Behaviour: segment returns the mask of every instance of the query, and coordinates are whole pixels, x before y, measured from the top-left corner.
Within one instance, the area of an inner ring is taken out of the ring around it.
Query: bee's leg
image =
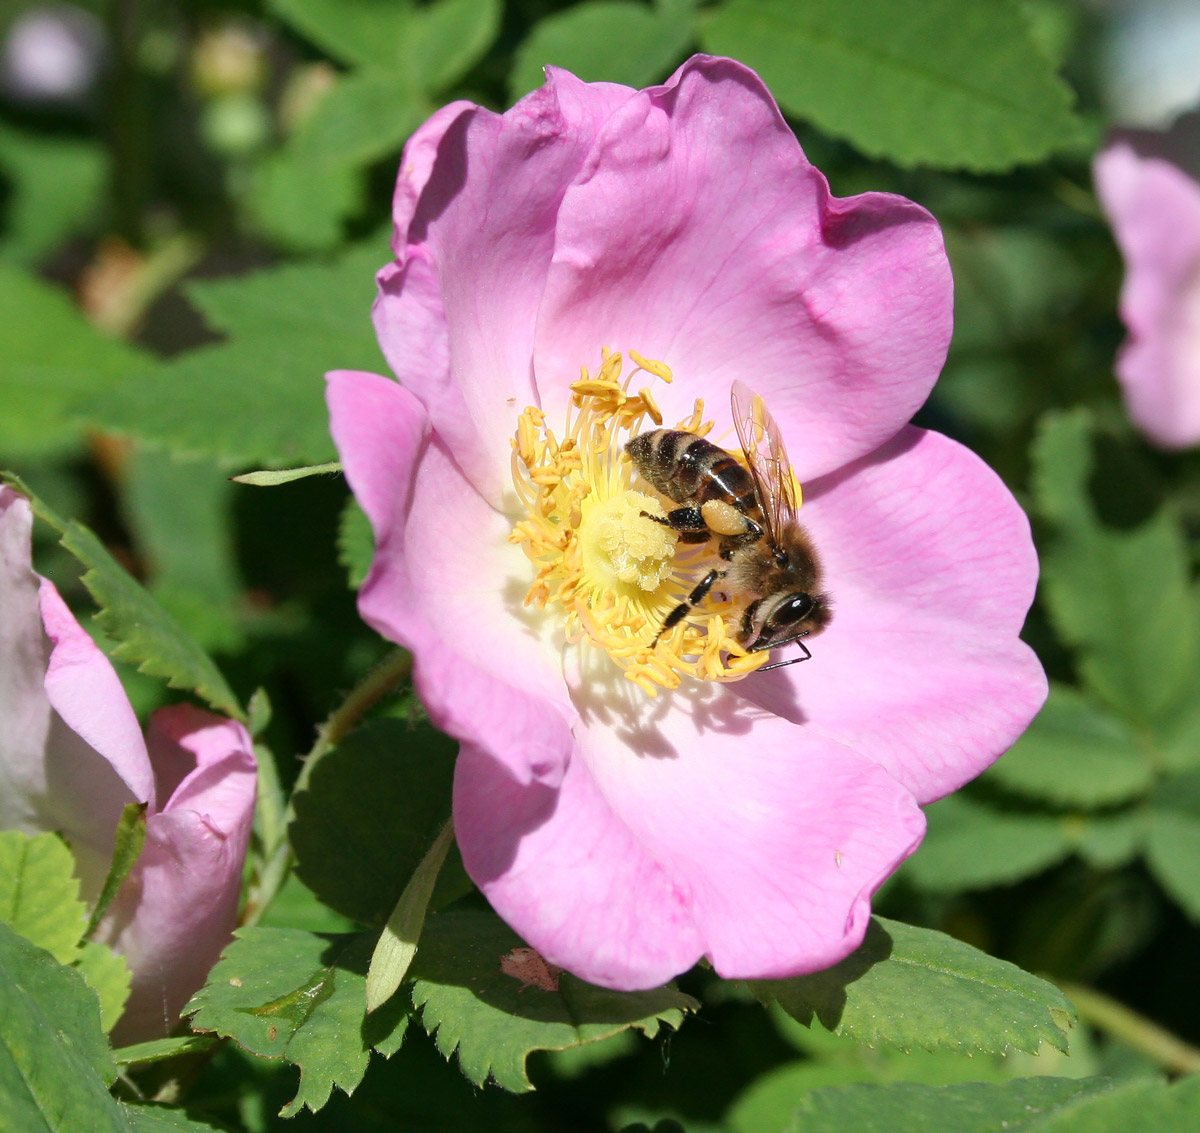
[[[676,625],[707,596],[716,582],[726,573],[715,568],[708,572],[705,576],[692,590],[685,601],[676,606],[665,618],[663,624],[655,638],[654,645],[668,631]]]
[[[705,521],[699,508],[691,507],[680,507],[672,510],[664,517],[655,515],[642,511],[642,515],[665,526],[669,526],[678,533],[681,541],[687,543],[700,543],[708,541],[712,534]]]

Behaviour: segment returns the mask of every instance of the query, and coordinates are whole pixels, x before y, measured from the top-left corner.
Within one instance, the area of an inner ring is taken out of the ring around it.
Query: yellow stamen
[[[543,411],[530,406],[520,414],[513,442],[513,482],[527,514],[516,523],[508,539],[522,547],[536,570],[524,604],[562,609],[567,641],[589,643],[604,651],[629,679],[650,694],[679,687],[684,677],[720,681],[738,680],[767,662],[767,653],[747,654],[730,630],[731,619],[740,613],[740,604],[714,596],[665,634],[661,632],[665,617],[683,601],[713,562],[711,546],[678,545],[674,531],[650,517],[666,515],[663,502],[643,488],[623,447],[630,438],[664,420],[648,387],[630,394],[630,381],[640,372],[669,383],[672,376],[667,364],[628,351],[634,366],[622,381],[623,354],[604,349],[597,374],[584,370],[571,388],[572,397],[562,441],[547,427]],[[691,416],[674,426],[704,436],[713,426],[703,420],[703,403],[697,399]]]

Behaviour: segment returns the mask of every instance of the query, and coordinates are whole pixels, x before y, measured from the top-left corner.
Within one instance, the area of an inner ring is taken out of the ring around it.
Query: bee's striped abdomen
[[[677,430],[658,429],[638,435],[627,443],[626,450],[639,472],[657,491],[680,504],[700,506],[711,500],[726,501],[744,514],[753,515],[758,512],[758,503],[753,480],[748,471],[725,450],[694,434]]]

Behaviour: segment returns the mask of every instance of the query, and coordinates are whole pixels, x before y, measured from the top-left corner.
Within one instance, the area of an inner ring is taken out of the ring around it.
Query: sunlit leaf
[[[59,837],[52,833],[29,835],[12,829],[0,832],[0,920],[32,943],[49,952],[59,963],[68,964],[79,958],[79,941],[86,925],[86,909],[79,895],[79,882],[74,875],[75,859]]]
[[[383,364],[370,321],[375,272],[390,256],[384,240],[356,246],[330,262],[285,266],[234,279],[193,284],[187,290],[214,328],[226,334],[230,341],[190,352],[154,370],[140,374],[114,394],[89,406],[92,419],[110,428],[169,445],[177,453],[205,454],[240,466],[291,466],[333,459],[322,377],[330,369],[349,368],[382,371]]]
[[[735,57],[758,70],[786,111],[854,144],[868,156],[887,158],[903,166],[923,165],[979,171],[1002,170],[1083,143],[1082,127],[1072,112],[1073,97],[1015,7],[1006,0],[921,0],[863,0],[849,5],[836,0],[733,0],[714,10],[701,26],[701,41],[706,51]]]
[[[674,0],[652,6],[630,0],[588,0],[542,18],[520,46],[509,82],[510,98],[514,100],[543,84],[545,65],[560,66],[588,81],[609,81],[640,88],[665,77],[672,65],[681,60],[695,33],[695,15],[692,4]]]
[[[1065,1052],[1075,1012],[1056,986],[939,932],[874,917],[862,946],[846,960],[824,971],[795,979],[753,982],[750,987],[762,1001],[775,1001],[790,1015],[806,1025],[817,1021],[828,1030],[871,1044],[884,1043],[903,1050],[944,1048],[1002,1053],[1008,1047],[1035,1053],[1043,1042]]]
[[[62,290],[43,282],[15,265],[0,261],[0,325],[10,329],[0,337],[0,449],[8,459],[54,450],[79,439],[82,427],[76,409],[87,396],[116,388],[128,376],[144,369],[148,363],[146,355],[96,330]]]
[[[100,1002],[101,1026],[106,1033],[110,1032],[119,1020],[130,993],[132,976],[127,961],[104,944],[88,941],[84,945],[74,966],[84,977],[88,984],[96,993]]]
[[[549,965],[490,912],[450,911],[429,918],[413,968],[413,1001],[427,1030],[433,1033],[439,1050],[447,1057],[456,1053],[460,1069],[478,1087],[490,1080],[513,1092],[533,1089],[524,1067],[529,1054],[536,1050],[558,1050],[603,1039],[634,1026],[652,1038],[663,1024],[678,1028],[686,1011],[698,1010],[699,1004],[670,985],[647,992],[622,993],[591,986]]]
[[[365,1009],[365,975],[374,940],[372,935],[326,936],[292,929],[256,927],[239,930],[204,986],[187,1005],[194,1029],[232,1038],[252,1054],[271,1059],[284,1059],[300,1068],[299,1091],[281,1112],[290,1117],[306,1106],[316,1112],[327,1103],[335,1087],[351,1094],[361,1081],[373,1046],[390,1038],[397,1047],[407,1021],[399,998],[367,1019]]]
[[[98,998],[79,973],[59,963],[48,953],[0,922],[0,1097],[3,1101],[2,1119],[10,1129],[128,1133],[127,1125],[107,1089],[117,1075],[100,1022]]]

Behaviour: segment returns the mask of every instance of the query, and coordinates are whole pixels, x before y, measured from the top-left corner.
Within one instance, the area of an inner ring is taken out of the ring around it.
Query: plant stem
[[[319,729],[317,741],[306,757],[301,771],[292,790],[292,798],[307,786],[314,765],[331,750],[338,746],[348,733],[373,706],[410,675],[412,662],[411,656],[406,650],[396,648],[386,657],[353,689]]]
[[[1109,996],[1092,988],[1072,983],[1060,983],[1060,987],[1077,1008],[1081,1019],[1154,1059],[1167,1069],[1179,1073],[1191,1073],[1200,1071],[1200,1050],[1183,1041],[1167,1030]]]

